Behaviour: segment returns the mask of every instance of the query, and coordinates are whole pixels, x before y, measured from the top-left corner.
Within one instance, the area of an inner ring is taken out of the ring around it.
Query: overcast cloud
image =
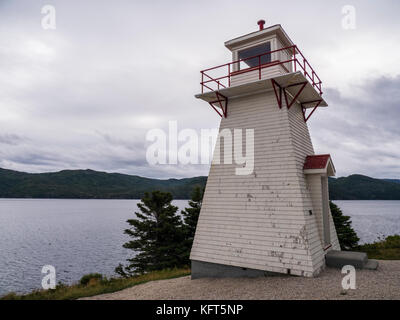
[[[162,178],[208,175],[208,165],[181,165],[149,166],[146,160],[146,131],[155,128],[167,128],[169,120],[177,120],[179,129],[218,128],[220,118],[207,104],[192,97],[200,90],[199,82],[201,69],[230,61],[230,52],[222,46],[225,41],[256,30],[256,20],[264,18],[269,26],[280,22],[292,39],[302,50],[324,82],[325,99],[331,107],[318,110],[308,122],[316,153],[331,153],[339,176],[357,173],[383,178],[400,178],[400,138],[400,64],[398,60],[400,50],[398,13],[400,8],[398,1],[325,1],[245,1],[44,1],[0,0],[0,167],[31,172],[55,171],[65,169],[91,169]],[[56,8],[57,30],[44,30],[41,26],[41,7],[48,3]],[[342,7],[347,4],[355,5],[357,22],[355,31],[341,28]]]

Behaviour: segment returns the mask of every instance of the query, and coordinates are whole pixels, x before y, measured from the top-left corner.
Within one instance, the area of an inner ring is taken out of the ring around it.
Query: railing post
[[[231,78],[230,64],[229,62],[228,67],[228,86],[230,87],[231,83],[231,79],[230,76]]]
[[[202,95],[204,92],[204,74],[202,70],[201,72],[201,87]]]
[[[296,55],[296,46],[293,46],[293,55],[294,59],[293,57],[294,61],[294,72],[298,71],[297,70],[297,65],[296,67],[297,62]]]

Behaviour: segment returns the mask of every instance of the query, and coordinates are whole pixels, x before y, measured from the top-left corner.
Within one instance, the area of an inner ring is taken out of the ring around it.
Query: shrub
[[[87,284],[93,285],[95,282],[95,284],[103,280],[103,275],[98,273],[91,273],[83,276],[80,280],[80,284],[84,286],[89,285]]]
[[[369,258],[375,259],[390,260],[400,260],[400,235],[391,235],[393,236],[388,236],[384,239],[380,239],[373,243],[369,243],[361,245],[356,249],[359,251],[366,252]]]

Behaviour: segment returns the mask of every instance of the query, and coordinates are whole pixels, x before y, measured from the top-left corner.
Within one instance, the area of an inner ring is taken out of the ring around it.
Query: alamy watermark
[[[348,290],[350,289],[355,290],[356,288],[356,270],[354,266],[350,265],[344,265],[341,271],[342,274],[346,274],[346,276],[344,276],[341,283],[344,290]]]
[[[49,289],[55,289],[56,287],[56,270],[54,266],[50,265],[45,265],[44,267],[43,265],[41,272],[44,274],[46,274],[42,279],[41,285],[42,283],[42,288],[46,290]]]
[[[195,129],[185,129],[178,131],[177,121],[169,121],[168,132],[162,129],[153,129],[148,131],[146,135],[146,140],[153,143],[146,149],[146,158],[149,164],[153,165],[160,164],[210,164],[213,145],[215,148],[212,164],[231,164],[236,165],[235,172],[236,175],[249,175],[253,173],[254,169],[254,129],[228,128],[222,129],[219,133],[217,129],[201,129],[199,134]]]
[[[352,5],[346,5],[344,6],[343,6],[341,11],[343,16],[341,22],[342,28],[345,30],[352,30],[356,29],[356,8]]]
[[[44,5],[41,9],[41,13],[44,15],[41,20],[41,25],[44,30],[55,30],[56,28],[56,10],[54,6],[50,5]]]

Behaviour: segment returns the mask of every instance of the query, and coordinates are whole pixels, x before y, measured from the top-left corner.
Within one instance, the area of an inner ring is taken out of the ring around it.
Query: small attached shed
[[[320,238],[324,245],[324,250],[328,250],[332,247],[335,249],[340,250],[340,245],[339,245],[332,218],[330,213],[328,179],[329,176],[335,176],[336,172],[330,154],[324,154],[322,155],[309,155],[306,157],[303,169],[311,195],[314,211],[309,213],[315,215],[317,220],[319,234]]]

